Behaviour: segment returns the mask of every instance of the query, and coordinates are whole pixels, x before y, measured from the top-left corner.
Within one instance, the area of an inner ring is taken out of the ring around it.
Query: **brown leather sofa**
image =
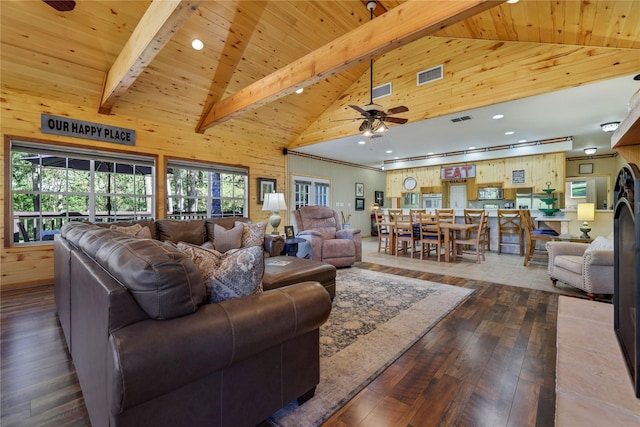
[[[88,223],[69,223],[63,227],[54,244],[55,286],[55,301],[92,425],[97,426],[254,426],[295,398],[301,403],[312,397],[319,380],[319,328],[327,319],[331,309],[330,296],[318,282],[304,282],[214,304],[205,304],[205,284],[193,261],[173,245],[154,239],[141,239]],[[153,236],[161,236],[169,228],[155,221]],[[183,230],[197,230],[189,224],[183,224]],[[185,231],[180,238],[188,237]]]

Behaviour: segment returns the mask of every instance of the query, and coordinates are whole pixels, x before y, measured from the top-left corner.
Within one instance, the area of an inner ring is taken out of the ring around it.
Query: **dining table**
[[[478,224],[456,223],[440,223],[440,229],[444,231],[444,245],[446,249],[445,252],[445,262],[451,262],[451,253],[457,249],[452,247],[452,242],[456,240],[456,235],[460,235],[467,232],[478,228]],[[455,260],[455,255],[452,259]]]
[[[452,243],[456,238],[457,235],[461,235],[470,231],[478,228],[478,224],[456,223],[441,223],[440,227],[444,232],[445,260],[445,262],[451,262],[451,252],[456,248],[452,248]],[[390,240],[389,244],[390,248],[390,254],[395,256],[397,248],[394,229],[395,227],[395,222],[384,221],[380,225],[388,227]]]

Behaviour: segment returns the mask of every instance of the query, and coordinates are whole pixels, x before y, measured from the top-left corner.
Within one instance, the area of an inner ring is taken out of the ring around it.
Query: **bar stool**
[[[484,209],[464,209],[464,218],[466,224],[480,224],[482,218],[482,214],[485,212]],[[486,226],[485,229],[485,236],[484,240],[486,243],[486,251],[490,251],[490,227]],[[471,238],[475,237],[476,232],[472,230],[466,238]]]
[[[524,256],[524,249],[521,217],[520,210],[506,210],[498,209],[498,254],[501,254],[502,246],[518,246],[520,256]],[[505,241],[504,238],[508,236],[517,236],[517,243],[512,241]]]

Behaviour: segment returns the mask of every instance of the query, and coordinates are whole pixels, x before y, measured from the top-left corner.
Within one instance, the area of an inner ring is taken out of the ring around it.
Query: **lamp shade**
[[[584,221],[593,221],[595,213],[595,203],[579,203],[577,206],[577,219]]]
[[[275,211],[286,210],[287,208],[284,197],[284,193],[266,193],[262,209],[264,211]]]

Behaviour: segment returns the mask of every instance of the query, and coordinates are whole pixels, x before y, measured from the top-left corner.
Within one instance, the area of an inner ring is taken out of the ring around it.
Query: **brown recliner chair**
[[[354,262],[361,261],[362,257],[361,231],[357,229],[343,229],[336,212],[329,207],[321,206],[306,206],[294,211],[294,219],[297,236],[306,240],[310,246],[311,259],[331,264],[337,267],[351,266]]]

